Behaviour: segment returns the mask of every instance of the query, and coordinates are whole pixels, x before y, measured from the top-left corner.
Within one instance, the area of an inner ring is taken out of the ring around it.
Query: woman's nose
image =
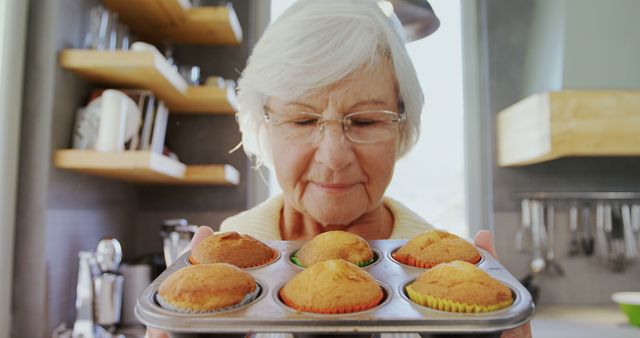
[[[321,138],[317,145],[315,156],[315,160],[321,163],[334,171],[339,171],[342,169],[347,167],[354,162],[356,158],[352,146],[351,142],[347,139],[343,129],[342,123],[326,123],[321,134]]]

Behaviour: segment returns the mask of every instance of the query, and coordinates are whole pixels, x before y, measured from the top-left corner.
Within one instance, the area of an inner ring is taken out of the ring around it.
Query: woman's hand
[[[200,226],[196,231],[189,245],[186,250],[190,250],[201,241],[208,236],[213,234],[214,232],[210,227],[206,226]],[[147,327],[146,338],[170,338],[167,332],[158,329]]]
[[[201,241],[205,238],[209,236],[214,234],[214,230],[207,226],[199,226],[194,235],[189,245],[186,250],[190,250]]]
[[[474,240],[474,244],[490,253],[494,258],[498,259],[498,258],[490,231],[484,230],[480,230],[475,236]],[[531,327],[529,322],[510,330],[504,331],[503,332],[500,338],[532,337]]]

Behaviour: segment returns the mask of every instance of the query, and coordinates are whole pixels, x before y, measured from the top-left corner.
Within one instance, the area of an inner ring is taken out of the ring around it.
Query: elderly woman
[[[430,225],[399,203],[383,196],[392,177],[395,162],[412,148],[418,138],[423,96],[414,68],[405,48],[402,33],[372,0],[356,1],[298,1],[271,26],[256,45],[238,84],[238,119],[245,151],[275,172],[284,194],[223,222],[220,230],[233,230],[267,240],[309,239],[321,232],[338,229],[352,232],[369,239],[407,238],[429,229]]]
[[[331,230],[349,231],[367,239],[410,238],[431,228],[428,223],[400,203],[383,195],[393,175],[395,162],[409,151],[417,141],[424,98],[414,68],[405,48],[402,28],[394,17],[390,18],[371,0],[299,0],[269,27],[255,47],[238,84],[238,118],[244,150],[251,156],[275,172],[283,193],[223,222],[220,230],[246,233],[262,240],[293,240],[310,239],[320,233]],[[489,233],[483,232],[476,236],[476,244],[493,252]],[[196,234],[194,244],[213,231],[203,226]]]

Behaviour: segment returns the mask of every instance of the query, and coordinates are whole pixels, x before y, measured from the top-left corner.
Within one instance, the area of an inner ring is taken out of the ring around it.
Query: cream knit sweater
[[[220,231],[235,231],[239,233],[248,234],[260,240],[282,240],[279,229],[280,217],[284,202],[283,194],[280,194],[267,200],[253,208],[234,216],[228,218],[221,223]],[[390,239],[406,239],[411,238],[427,230],[433,229],[432,226],[419,216],[400,203],[390,198],[385,197],[383,200],[384,205],[390,210],[394,219],[394,226]]]

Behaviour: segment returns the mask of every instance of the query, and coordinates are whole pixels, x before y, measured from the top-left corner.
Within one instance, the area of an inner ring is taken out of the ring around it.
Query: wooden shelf
[[[56,168],[75,171],[87,174],[138,183],[168,184],[187,185],[239,185],[239,172],[233,167],[229,165],[201,165],[187,166],[166,156],[147,151],[101,152],[86,150],[67,149],[55,151],[54,164]]]
[[[499,167],[519,166],[543,162],[563,157],[582,156],[640,156],[640,91],[614,91],[569,90],[565,91],[541,93],[529,97],[500,112],[497,117],[498,157]]]
[[[184,0],[103,0],[104,5],[111,10],[118,13],[120,20],[126,24],[145,41],[158,42],[170,41],[178,43],[191,44],[215,44],[238,45],[242,40],[242,30],[236,13],[231,4],[220,6],[196,7],[191,8],[189,2]]]
[[[223,88],[212,86],[189,86],[185,95],[186,97],[175,95],[175,97],[171,96],[165,99],[170,109],[171,113],[186,113],[209,114],[234,114],[237,109],[236,103],[235,88],[229,87]]]
[[[186,82],[166,60],[163,56],[153,52],[123,51],[105,51],[68,49],[61,52],[60,61],[62,67],[75,73],[93,82],[103,84],[141,88],[152,90],[157,97],[165,101],[171,113],[187,113],[234,114],[236,109],[234,88],[221,88],[213,86],[188,86]]]

